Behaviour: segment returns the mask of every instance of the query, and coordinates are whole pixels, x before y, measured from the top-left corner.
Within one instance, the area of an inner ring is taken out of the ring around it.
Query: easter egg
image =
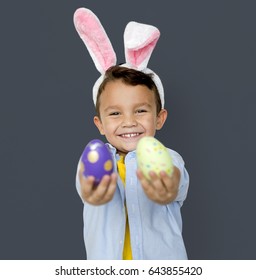
[[[87,177],[88,176],[94,176],[95,178],[95,185],[98,185],[104,175],[110,175],[113,171],[113,161],[112,156],[108,148],[101,140],[95,139],[94,139],[87,144],[82,154],[81,161],[83,162],[84,166],[84,170],[83,174]]]
[[[171,175],[173,171],[173,164],[172,159],[169,153],[167,148],[159,141],[155,137],[145,136],[138,141],[136,150],[138,167],[142,172],[147,179],[150,179],[149,172],[154,171],[158,176],[161,171],[165,171],[169,175]]]

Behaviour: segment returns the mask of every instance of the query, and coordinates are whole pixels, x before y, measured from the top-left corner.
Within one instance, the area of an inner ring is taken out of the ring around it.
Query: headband
[[[111,66],[115,66],[117,61],[116,56],[111,43],[104,29],[96,15],[91,10],[84,8],[78,8],[74,14],[74,25],[80,37],[86,46],[96,68],[101,74],[101,75],[95,83],[93,87],[93,99],[95,106],[96,104],[97,96],[99,87],[104,79],[105,73]],[[160,36],[159,30],[153,26],[132,21],[127,24],[124,33],[124,41],[125,57],[126,63],[121,65],[122,66],[140,71],[147,74],[151,74],[159,93],[162,106],[164,109],[164,91],[162,83],[158,75],[148,68],[147,65],[153,51]]]

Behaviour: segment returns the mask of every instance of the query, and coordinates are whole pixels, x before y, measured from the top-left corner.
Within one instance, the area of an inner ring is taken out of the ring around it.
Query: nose
[[[137,125],[136,115],[135,117],[133,114],[128,114],[130,115],[124,115],[122,123],[122,127],[133,127]]]

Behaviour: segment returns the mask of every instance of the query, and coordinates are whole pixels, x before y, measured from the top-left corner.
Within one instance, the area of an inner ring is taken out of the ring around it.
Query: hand
[[[84,167],[83,163],[81,161],[79,169],[79,178],[81,186],[81,194],[83,199],[90,204],[95,205],[100,205],[104,204],[108,202],[113,198],[117,183],[117,174],[113,173],[110,175],[104,175],[102,179],[98,185],[94,186],[95,177],[91,176],[86,177],[83,175]]]
[[[150,176],[150,180],[147,179],[143,174],[141,170],[137,170],[137,175],[143,189],[148,198],[157,203],[164,205],[169,203],[173,201],[177,197],[180,178],[180,172],[178,168],[174,166],[174,168],[173,172],[171,176],[169,176],[163,171],[160,172],[160,176],[158,176],[155,172],[151,171],[149,174]]]

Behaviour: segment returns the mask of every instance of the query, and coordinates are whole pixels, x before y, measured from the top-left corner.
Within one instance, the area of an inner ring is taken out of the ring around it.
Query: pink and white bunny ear
[[[110,67],[116,65],[116,55],[114,51],[111,43],[104,29],[96,15],[90,10],[85,8],[80,8],[75,11],[74,16],[74,24],[77,31],[82,40],[86,46],[91,56],[98,71],[102,74]]]
[[[143,72],[149,74],[153,74],[152,78],[158,90],[161,101],[162,108],[164,108],[165,101],[164,98],[164,89],[161,80],[157,74],[147,67],[148,62],[160,36],[160,32],[155,26],[139,23],[133,21],[128,23],[125,29],[124,34],[125,56],[126,60],[126,64],[123,65]]]
[[[160,36],[160,31],[155,27],[151,25],[143,24],[132,21],[128,23],[125,29],[124,34],[125,55],[126,61],[132,67],[140,71],[146,68],[151,55],[153,51]]]

